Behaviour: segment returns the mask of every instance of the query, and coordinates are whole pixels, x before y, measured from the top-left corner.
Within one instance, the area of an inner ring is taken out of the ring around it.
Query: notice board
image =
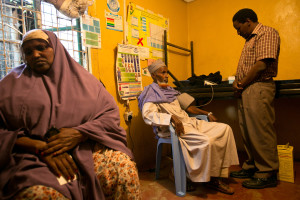
[[[163,58],[163,42],[164,30],[169,30],[169,20],[161,15],[153,13],[153,12],[145,9],[133,3],[129,4],[127,19],[128,28],[127,39],[128,44],[137,45],[135,46],[145,47],[149,48],[150,53],[148,57],[157,59],[159,58]]]

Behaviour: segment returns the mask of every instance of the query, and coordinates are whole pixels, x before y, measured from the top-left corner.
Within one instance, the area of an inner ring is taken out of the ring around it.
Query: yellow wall
[[[274,1],[264,0],[241,1],[231,0],[214,0],[210,1],[200,0],[196,0],[191,3],[186,3],[181,0],[131,0],[135,3],[140,6],[162,15],[170,20],[169,41],[175,44],[189,48],[189,41],[194,40],[195,71],[196,75],[207,74],[213,72],[220,71],[224,78],[235,74],[237,63],[244,43],[244,39],[238,36],[232,25],[232,16],[240,9],[246,7],[254,9],[258,15],[259,22],[274,27],[279,31],[281,38],[281,51],[279,65],[279,73],[277,79],[299,79],[300,64],[298,56],[300,53],[300,41],[299,37],[300,21],[300,1],[296,0],[278,0]],[[115,99],[120,109],[121,125],[127,132],[128,146],[132,149],[138,166],[140,170],[152,167],[155,162],[156,142],[151,127],[146,125],[143,121],[137,105],[137,100],[130,101],[130,110],[133,111],[133,118],[131,124],[125,123],[123,115],[126,107],[126,103],[120,99],[117,93],[115,73],[116,47],[118,43],[122,43],[123,39],[123,32],[114,31],[106,29],[104,16],[105,10],[109,11],[105,1],[101,0],[95,0],[93,6],[89,7],[88,15],[100,18],[102,42],[102,49],[92,49],[92,60],[93,74],[105,84],[106,88]],[[221,122],[227,123],[233,128],[239,149],[243,148],[236,117],[236,104],[235,100],[229,101],[215,101],[205,108],[216,113]],[[184,80],[191,76],[190,67],[190,58],[170,52],[169,53],[169,70],[180,80]],[[278,109],[280,114],[284,114],[277,119],[286,123],[276,123],[277,130],[283,131],[287,130],[294,133],[298,131],[296,124],[291,126],[287,125],[285,116],[287,111],[292,118],[299,119],[300,115],[292,112],[294,106],[300,106],[297,100],[292,100],[289,109],[284,108],[285,100],[279,100]],[[288,138],[280,138],[282,142],[290,142],[295,139],[299,140],[299,136],[295,136]],[[123,11],[127,12],[127,8],[124,9],[123,0],[119,0],[121,8],[118,14],[123,16]],[[143,87],[149,84],[153,81],[148,77],[143,77]],[[142,61],[142,67],[146,67],[146,61]],[[127,6],[130,1],[126,1]],[[170,78],[170,82],[174,81]]]
[[[265,25],[273,27],[278,30],[281,37],[281,50],[279,60],[279,68],[277,80],[295,79],[299,79],[300,69],[299,55],[300,55],[300,0],[277,0],[273,1],[265,0],[225,0],[215,0],[211,1],[197,0],[188,4],[188,35],[189,40],[193,40],[195,44],[195,71],[196,75],[207,74],[211,72],[220,71],[224,78],[235,74],[238,60],[245,40],[237,34],[232,24],[232,17],[240,8],[251,8],[258,14],[258,21]]]
[[[152,128],[144,123],[137,105],[137,100],[130,100],[130,110],[133,111],[133,117],[131,124],[125,123],[123,115],[126,108],[126,102],[120,99],[117,93],[115,73],[116,45],[123,42],[123,32],[120,32],[106,29],[104,12],[109,10],[106,4],[106,1],[100,0],[95,0],[94,5],[89,7],[88,14],[92,16],[100,19],[102,43],[102,48],[98,50],[96,49],[92,49],[92,62],[93,74],[105,84],[106,88],[115,99],[120,109],[121,125],[127,132],[128,145],[133,151],[137,164],[140,169],[149,167],[155,163],[156,140],[152,131]],[[187,39],[187,3],[181,0],[162,0],[132,0],[132,2],[146,9],[162,15],[170,20],[169,31],[170,29],[170,34],[169,41],[181,46],[189,47],[189,43]],[[187,56],[180,56],[170,52],[169,59],[169,70],[176,72],[176,78],[182,80],[189,76],[187,70]],[[150,77],[143,77],[143,87],[153,82]],[[121,7],[118,14],[122,16],[124,11],[127,12],[123,5],[124,1],[123,0],[119,0]],[[143,68],[147,66],[146,61],[142,61],[142,66]],[[126,1],[126,5],[128,5],[130,1]]]
[[[194,40],[195,60],[195,75],[208,74],[212,72],[220,71],[224,79],[235,74],[239,57],[245,41],[242,37],[238,36],[232,24],[232,17],[239,9],[246,8],[251,8],[258,14],[258,21],[265,25],[273,27],[278,30],[281,38],[281,49],[279,59],[279,67],[277,80],[281,80],[300,79],[300,61],[299,57],[300,53],[300,0],[277,0],[273,1],[265,0],[239,0],[214,0],[210,1],[200,0],[196,0],[188,4],[188,40]],[[288,142],[294,146],[294,154],[296,159],[300,160],[300,145],[299,122],[300,112],[294,110],[299,110],[300,106],[299,98],[280,98],[275,100],[275,105],[276,119],[275,126],[278,138],[278,144],[285,144]],[[237,146],[239,150],[243,150],[243,144],[238,124],[236,100],[214,100],[204,109],[214,112],[220,121],[228,124],[232,127],[235,137]]]

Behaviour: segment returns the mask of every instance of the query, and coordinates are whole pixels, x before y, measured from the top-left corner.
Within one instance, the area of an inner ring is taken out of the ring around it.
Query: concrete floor
[[[142,195],[142,200],[167,200],[186,199],[190,200],[201,199],[210,200],[208,199],[227,200],[270,200],[300,200],[300,176],[296,173],[300,174],[300,162],[294,162],[295,178],[295,183],[291,183],[280,181],[277,187],[272,188],[258,189],[247,189],[241,186],[243,179],[228,178],[229,185],[234,188],[235,192],[233,195],[229,195],[221,193],[206,187],[201,183],[197,183],[197,187],[196,191],[187,193],[185,197],[180,197],[176,196],[175,191],[175,185],[172,181],[168,179],[168,175],[169,171],[172,166],[172,161],[166,161],[161,167],[160,179],[155,181],[155,172],[152,170],[145,171],[139,173]],[[241,169],[239,166],[234,166],[229,169],[232,171]]]

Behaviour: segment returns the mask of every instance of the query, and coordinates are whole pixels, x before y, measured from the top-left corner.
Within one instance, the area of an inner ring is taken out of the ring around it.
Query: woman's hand
[[[41,151],[42,149],[47,148],[47,143],[43,141],[39,140],[32,139],[28,137],[22,137],[17,139],[15,145],[22,150],[26,151],[33,154],[39,154],[40,159],[45,162],[52,172],[59,177],[62,175],[66,180],[70,180],[74,178],[75,174],[79,171],[74,161],[68,153],[63,153],[59,155],[55,156],[51,155],[52,154],[43,156],[43,152],[42,154]]]
[[[60,131],[58,134],[53,136],[48,139],[46,148],[43,149],[43,153],[46,155],[50,154],[57,155],[61,154],[70,150],[77,146],[78,144],[87,139],[87,137],[82,134],[77,130],[72,128],[62,128],[58,131]]]
[[[171,118],[171,122],[173,123],[175,130],[176,135],[179,137],[185,133],[184,130],[184,128],[182,122],[174,115],[172,115]]]
[[[37,154],[42,150],[45,148],[47,148],[47,143],[44,141],[40,140],[32,139],[28,137],[21,137],[17,139],[15,144],[17,148],[21,149],[21,150],[26,152],[26,151],[32,154]]]
[[[55,156],[51,155],[41,156],[41,158],[47,165],[54,174],[58,177],[62,176],[61,175],[67,180],[73,180],[75,176],[78,171],[78,169],[74,161],[71,156],[67,153],[65,153]]]

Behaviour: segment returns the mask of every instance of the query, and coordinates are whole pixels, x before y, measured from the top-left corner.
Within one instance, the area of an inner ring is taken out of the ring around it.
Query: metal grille
[[[0,80],[14,67],[18,66],[23,63],[20,51],[20,44],[23,34],[32,29],[39,28],[51,31],[55,33],[73,58],[87,70],[87,49],[82,45],[80,27],[80,19],[71,19],[57,11],[53,5],[39,0],[0,0],[0,53]]]

